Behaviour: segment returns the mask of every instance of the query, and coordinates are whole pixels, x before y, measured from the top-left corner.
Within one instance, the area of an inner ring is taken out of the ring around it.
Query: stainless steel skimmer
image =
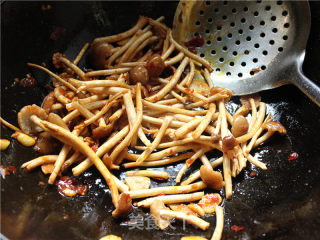
[[[292,83],[302,90],[307,96],[320,106],[320,88],[302,74],[302,65],[305,54],[305,49],[310,29],[310,9],[307,1],[261,1],[180,1],[175,14],[173,29],[173,37],[181,43],[188,41],[199,34],[205,41],[203,46],[197,49],[198,54],[210,62],[214,70],[211,74],[212,81],[217,86],[225,87],[233,91],[235,95],[243,95],[277,87],[285,84]]]

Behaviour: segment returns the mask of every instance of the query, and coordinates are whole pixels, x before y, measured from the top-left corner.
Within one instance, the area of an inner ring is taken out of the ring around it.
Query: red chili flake
[[[152,86],[148,84],[146,87],[147,91],[150,93],[152,93]]]
[[[123,140],[121,138],[118,142],[119,145]]]
[[[64,35],[65,35],[66,31],[66,29],[61,27],[53,26],[53,30],[51,34],[50,35],[50,39],[55,41],[59,39]]]
[[[174,152],[171,148],[169,152],[172,156],[174,153]]]
[[[193,158],[189,158],[186,162],[187,165],[191,165],[193,163],[194,159]]]
[[[76,195],[77,194],[81,195],[85,195],[88,190],[88,186],[86,185],[81,184],[77,179],[68,177],[69,176],[65,176],[61,177],[55,181],[55,185],[57,185],[59,192],[66,196],[70,196],[71,197]]]
[[[233,230],[237,232],[242,231],[244,228],[240,226],[234,225],[230,228]]]
[[[31,76],[31,74],[27,74],[26,77],[20,80],[19,84],[24,87],[32,87],[36,85],[37,83],[37,82],[34,77]]]
[[[162,192],[157,196],[165,196],[166,194]]]
[[[63,217],[65,221],[66,220],[69,218],[69,215],[67,214]]]
[[[252,172],[251,171],[249,175],[250,177],[254,177],[258,174],[254,171],[253,171]]]
[[[8,166],[7,169],[14,174],[16,173],[16,167],[14,166]]]
[[[203,46],[205,41],[204,40],[200,35],[198,35],[194,37],[190,40],[186,42],[184,42],[184,44],[188,49],[190,51],[194,53],[196,53],[196,47],[201,47]]]
[[[3,180],[4,178],[5,180],[5,176],[10,175],[10,173],[7,168],[5,168],[2,164],[0,167],[0,174]]]
[[[98,147],[94,145],[94,146],[91,147],[91,149],[95,152],[97,152],[98,148]]]
[[[299,157],[298,153],[296,152],[294,152],[290,154],[288,160],[291,161]]]
[[[194,89],[185,88],[186,91],[192,94],[193,92],[194,94]]]
[[[222,27],[222,23],[221,22],[217,23],[216,27],[217,26],[218,27]]]

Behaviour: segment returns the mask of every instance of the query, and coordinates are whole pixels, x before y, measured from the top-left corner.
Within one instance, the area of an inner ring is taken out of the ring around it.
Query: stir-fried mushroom
[[[54,92],[53,91],[49,93],[44,99],[41,105],[41,107],[45,110],[48,115],[51,110],[52,110],[52,106],[55,102],[56,101]]]
[[[200,168],[200,175],[203,182],[209,187],[215,190],[220,190],[224,185],[223,178],[221,173],[217,171],[214,171],[213,169],[206,165],[202,165]]]
[[[201,94],[204,96],[207,96],[209,92],[209,87],[208,85],[204,80],[200,79],[194,79],[189,87],[190,90],[192,91],[192,90]],[[191,98],[195,101],[197,101],[197,98]]]
[[[166,67],[164,63],[164,62],[159,54],[155,54],[151,56],[147,63],[146,68],[148,71],[150,77],[158,77],[163,71]]]
[[[131,191],[146,189],[148,189],[149,188],[151,183],[149,178],[148,177],[140,176],[130,176],[125,178],[125,182],[129,187]]]
[[[229,136],[225,136],[222,140],[222,146],[223,150],[228,151],[228,150],[232,150],[238,143],[236,139],[231,135]]]
[[[46,132],[41,132],[37,138],[36,143],[34,147],[35,150],[42,154],[48,154],[54,152],[59,144],[58,143],[50,134]]]
[[[47,117],[45,110],[33,104],[34,105],[28,105],[24,107],[19,111],[18,116],[18,122],[20,129],[24,132],[28,134],[35,134],[39,132],[43,131],[42,128],[35,124],[30,118],[32,115],[36,115],[37,116],[41,119],[46,119]]]
[[[171,218],[164,217],[160,215],[160,211],[163,210],[168,210],[170,209],[166,207],[163,202],[159,200],[155,200],[151,205],[150,208],[150,212],[152,216],[154,221],[158,227],[162,230],[166,228],[170,225],[170,222]]]
[[[231,129],[231,131],[234,137],[238,137],[243,135],[247,133],[249,126],[249,124],[247,120],[244,116],[240,115],[238,115],[233,121],[233,125]]]
[[[185,204],[170,204],[169,206],[173,211],[186,213],[187,215],[191,215],[198,216],[198,214],[191,209]]]
[[[282,124],[278,121],[270,121],[272,122],[267,122],[262,125],[263,129],[266,129],[271,132],[279,132],[281,135],[286,134],[286,130]]]
[[[222,201],[222,199],[220,195],[215,193],[211,193],[213,194],[208,194],[202,197],[198,204],[200,206],[204,209],[205,213],[211,213],[215,212],[215,206],[220,204]]]
[[[122,217],[127,215],[128,214],[132,211],[132,200],[129,194],[125,193],[121,193],[119,197],[118,203],[115,210],[112,212],[112,216],[116,218]]]
[[[149,79],[149,74],[147,68],[143,66],[136,66],[132,68],[129,73],[130,75],[130,81],[132,84],[136,84],[137,82],[141,82],[141,84],[146,85],[148,83]]]
[[[113,47],[111,44],[101,42],[95,42],[97,43],[93,43],[93,44],[90,48],[88,56],[89,61],[94,68],[97,69],[104,69],[107,59],[111,56]]]
[[[54,113],[50,113],[48,116],[47,121],[48,121],[61,127],[67,130],[69,130],[68,126],[67,125],[62,119],[60,116]]]
[[[43,164],[41,167],[42,172],[45,174],[51,174],[53,172],[54,168],[54,164],[53,163],[49,163],[47,164]]]

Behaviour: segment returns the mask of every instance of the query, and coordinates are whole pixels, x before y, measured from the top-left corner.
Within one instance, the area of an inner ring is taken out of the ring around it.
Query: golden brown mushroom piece
[[[170,218],[161,217],[160,215],[160,211],[163,210],[168,210],[170,209],[166,207],[163,202],[159,200],[155,200],[151,205],[150,208],[150,212],[154,220],[154,221],[158,227],[162,230],[166,228],[170,225]]]
[[[285,127],[278,121],[270,121],[272,122],[267,122],[262,125],[263,129],[266,129],[271,132],[278,132],[282,135],[286,134],[287,133]]]
[[[244,116],[240,115],[238,115],[235,119],[234,117],[233,124],[231,130],[232,133],[234,137],[238,137],[243,135],[247,133],[248,132],[249,124],[247,120]]]
[[[229,136],[225,136],[222,140],[222,147],[224,151],[232,150],[238,143],[236,139],[231,135]]]
[[[130,80],[131,84],[136,84],[137,82],[141,82],[142,85],[146,85],[148,83],[149,79],[149,74],[147,68],[143,66],[135,66],[135,67],[131,69],[129,73],[130,77]]]
[[[90,48],[88,56],[89,61],[92,66],[96,69],[104,69],[107,59],[112,55],[112,51],[113,47],[111,44],[106,43],[102,43],[96,42]]]
[[[47,132],[42,132],[42,134],[41,132],[37,138],[36,143],[36,144],[34,147],[35,150],[42,154],[48,154],[54,152],[59,145],[59,143]]]
[[[39,132],[43,131],[42,128],[35,124],[30,118],[33,115],[35,115],[41,119],[47,119],[47,115],[45,111],[45,110],[34,104],[32,105],[28,105],[24,107],[19,111],[18,116],[18,122],[20,129],[24,132],[28,134],[35,134]]]
[[[249,94],[251,95],[246,95],[241,97],[240,100],[241,104],[244,106],[249,107],[247,108],[251,109],[251,105],[249,100],[250,98],[254,99],[255,106],[259,106],[259,105],[261,101],[261,96],[258,94]]]
[[[200,176],[203,182],[209,187],[215,190],[220,190],[224,185],[223,178],[221,173],[217,171],[214,171],[213,169],[206,165],[202,165],[200,168]]]
[[[47,121],[48,121],[61,127],[67,130],[69,130],[68,126],[66,124],[60,116],[54,113],[50,113],[48,116]]]
[[[112,212],[112,216],[116,218],[119,218],[125,216],[131,212],[132,210],[132,200],[130,196],[130,194],[125,193],[121,193],[119,197],[118,203],[116,209]]]
[[[157,77],[162,73],[165,68],[166,67],[164,62],[159,54],[155,54],[151,56],[147,63],[146,68],[148,71],[150,77]]]

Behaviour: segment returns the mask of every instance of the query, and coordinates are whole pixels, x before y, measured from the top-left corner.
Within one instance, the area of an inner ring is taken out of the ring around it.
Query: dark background
[[[225,214],[225,224],[223,239],[319,239],[320,233],[319,227],[320,193],[319,177],[320,147],[318,134],[320,133],[320,109],[293,86],[284,86],[278,89],[262,92],[262,98],[268,105],[268,110],[287,128],[288,134],[284,137],[276,137],[256,151],[257,156],[268,165],[268,171],[262,171],[249,164],[246,170],[234,180],[234,193],[232,199],[224,202]],[[45,74],[26,67],[26,62],[45,63],[52,69],[51,56],[56,51],[64,52],[70,59],[74,58],[85,42],[91,42],[94,37],[107,35],[126,30],[136,21],[139,14],[156,18],[162,15],[166,16],[166,25],[171,25],[177,2],[142,2],[6,2],[1,4],[1,116],[17,126],[16,114],[22,106],[33,103],[40,104],[47,91],[45,87],[49,79]],[[22,163],[39,155],[31,148],[25,148],[13,139],[9,148],[1,154],[1,164],[5,166],[15,165],[18,171],[1,181],[1,232],[10,239],[96,239],[106,234],[114,234],[127,239],[177,239],[185,235],[199,235],[210,238],[215,224],[215,215],[205,217],[211,224],[210,230],[203,232],[188,225],[185,229],[177,220],[171,225],[175,228],[164,231],[156,230],[147,230],[147,221],[143,231],[132,225],[139,215],[148,218],[148,212],[137,208],[127,219],[115,220],[111,217],[112,206],[106,184],[93,168],[80,177],[80,181],[91,186],[87,195],[68,198],[60,196],[55,186],[38,186],[39,181],[47,182],[47,177],[37,170],[30,173],[20,169]],[[312,27],[307,49],[304,71],[307,76],[319,84],[320,80],[319,56],[320,24],[320,2],[310,2],[312,15]],[[39,83],[35,88],[11,87],[14,77],[23,78],[26,73],[32,73]],[[58,28],[64,32],[56,41],[49,38],[53,30]],[[174,176],[182,164],[177,164],[166,169]],[[299,158],[291,162],[287,160],[291,152],[299,152]],[[11,131],[1,128],[1,138],[10,138]],[[243,226],[244,230],[240,232],[231,231],[231,225]],[[231,111],[239,101],[235,97],[229,106]],[[247,177],[251,170],[257,171],[257,176],[253,178]],[[42,5],[52,5],[51,10],[43,11]],[[85,66],[84,58],[80,65]]]

